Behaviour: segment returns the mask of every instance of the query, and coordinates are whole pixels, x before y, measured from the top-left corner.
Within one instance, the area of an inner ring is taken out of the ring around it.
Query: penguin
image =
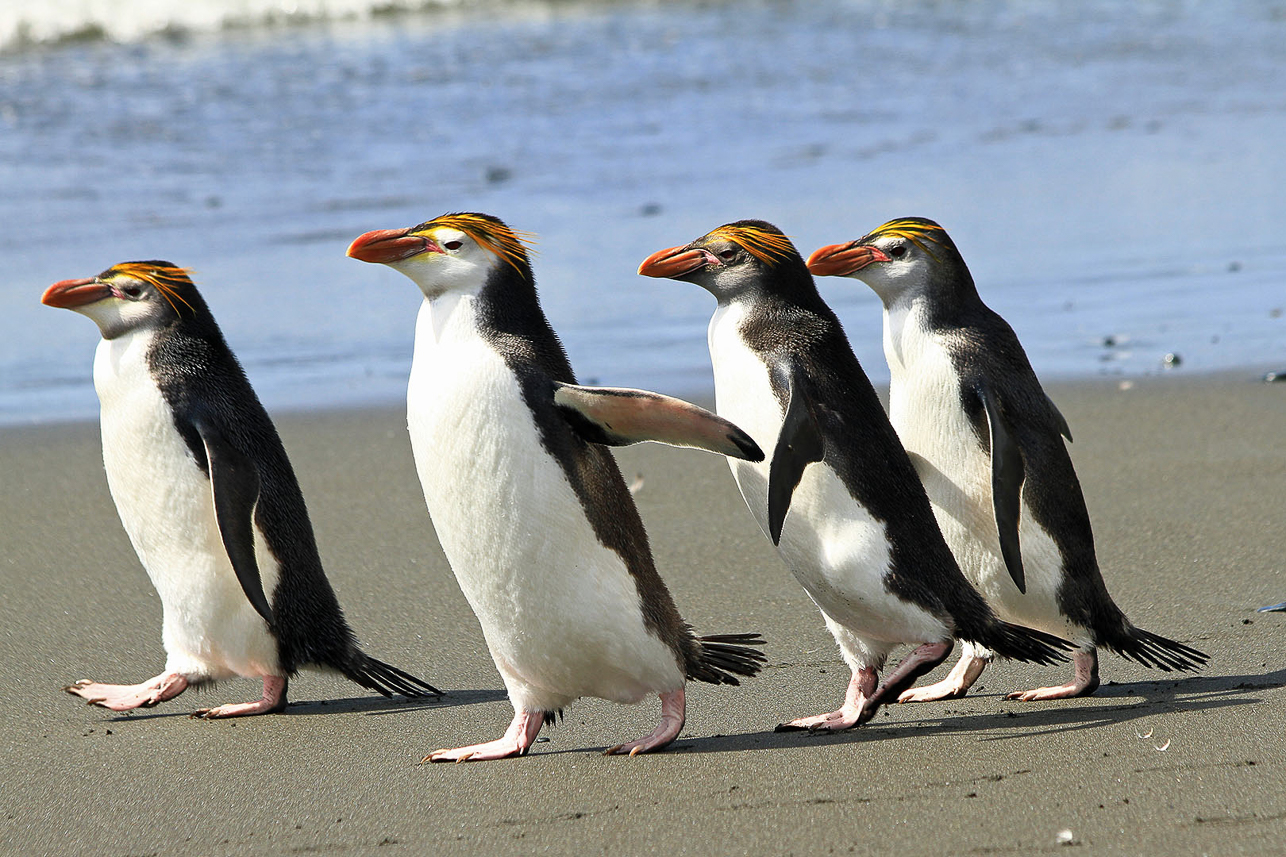
[[[707,289],[718,301],[708,332],[718,414],[739,424],[772,455],[768,462],[729,460],[736,482],[755,520],[820,610],[852,673],[844,703],[837,711],[794,719],[776,727],[783,730],[838,731],[865,723],[884,702],[948,656],[956,637],[980,641],[1009,657],[1043,664],[1059,660],[1067,643],[1052,636],[1000,622],[963,577],[934,520],[929,501],[834,313],[822,300],[802,259],[790,240],[769,222],[745,220],[725,225],[687,245],[659,251],[641,263],[639,274],[687,281]],[[879,673],[892,649],[905,642],[918,646],[878,687]]]
[[[939,524],[963,571],[1000,617],[1070,639],[1076,644],[1073,678],[1066,684],[1011,693],[1007,698],[1028,701],[1089,695],[1099,686],[1098,649],[1104,647],[1141,664],[1163,670],[1196,670],[1209,659],[1197,649],[1135,627],[1109,595],[1097,562],[1090,519],[1065,441],[1072,441],[1068,424],[1041,386],[1012,328],[982,301],[960,252],[940,224],[919,217],[892,220],[861,239],[816,250],[807,262],[812,274],[860,278],[883,302],[883,346],[891,373],[890,418],[925,484]],[[942,682],[903,693],[901,702],[963,697],[991,659],[991,653],[976,641],[966,645],[960,662]]]
[[[560,341],[541,310],[525,243],[531,239],[489,214],[449,213],[407,229],[367,232],[353,241],[348,256],[388,266],[410,278],[422,292],[408,392],[408,429],[427,507],[445,555],[480,625],[515,712],[507,732],[497,740],[429,753],[424,762],[483,760],[526,755],[541,728],[578,697],[591,696],[628,704],[659,694],[662,721],[649,736],[605,750],[633,755],[665,748],[685,725],[685,680],[734,685],[758,672],[765,660],[757,633],[696,637],[682,618],[655,567],[643,523],[614,459],[605,447],[652,440],[760,461],[764,453],[736,426],[686,402],[645,391],[580,386]]]
[[[416,697],[439,693],[431,684],[361,652],[324,574],[303,498],[280,438],[187,271],[164,261],[134,261],[115,265],[95,277],[61,281],[47,288],[41,302],[87,315],[101,330],[92,373],[100,401],[103,458],[110,491],[125,529],[162,602],[166,665],[162,674],[135,686],[80,680],[65,690],[114,712],[149,707],[178,696],[187,688],[237,676],[263,679],[260,700],[199,709],[193,716],[213,719],[281,712],[287,704],[288,680],[304,666],[336,671],[372,691]]]

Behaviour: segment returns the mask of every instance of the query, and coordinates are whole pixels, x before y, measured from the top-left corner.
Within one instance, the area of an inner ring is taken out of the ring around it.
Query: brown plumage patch
[[[480,245],[521,272],[523,263],[528,263],[528,248],[535,243],[534,233],[515,231],[496,220],[468,213],[444,214],[424,224],[420,231],[427,231],[439,227],[453,228],[467,234]]]
[[[150,284],[165,298],[177,315],[182,316],[175,301],[183,303],[195,315],[195,308],[183,298],[177,289],[191,284],[191,269],[167,266],[159,266],[136,262],[118,264],[110,269],[104,277],[126,276]]]
[[[731,224],[720,227],[708,234],[708,238],[722,238],[737,244],[761,262],[768,265],[774,265],[796,251],[789,238],[783,234],[767,231],[757,227]]]

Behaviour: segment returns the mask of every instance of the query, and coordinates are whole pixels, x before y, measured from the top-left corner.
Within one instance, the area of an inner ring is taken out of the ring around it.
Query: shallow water
[[[39,293],[53,280],[92,275],[121,260],[162,258],[190,268],[269,408],[393,401],[404,395],[418,294],[408,279],[344,257],[349,240],[368,229],[408,226],[449,210],[485,210],[539,236],[536,270],[545,308],[584,380],[699,394],[711,385],[704,331],[714,301],[695,287],[635,275],[644,256],[742,217],[770,219],[792,236],[802,252],[860,235],[889,218],[919,214],[941,221],[964,252],[986,301],[1013,324],[1042,376],[1161,372],[1166,353],[1180,355],[1179,373],[1244,367],[1247,377],[1286,367],[1286,59],[1286,7],[1262,3],[1183,4],[987,2],[960,3],[806,2],[489,4],[485,9],[359,17],[349,2],[337,21],[190,31],[142,38],[162,17],[123,38],[15,46],[0,54],[0,307],[0,423],[94,416],[90,366],[98,332],[86,318],[40,306]],[[870,376],[885,380],[878,301],[856,280],[821,280]]]

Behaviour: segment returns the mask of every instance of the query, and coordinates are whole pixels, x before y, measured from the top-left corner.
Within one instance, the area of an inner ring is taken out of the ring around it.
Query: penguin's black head
[[[823,247],[814,252],[808,260],[808,268],[815,276],[846,276],[862,280],[876,292],[887,308],[901,301],[921,296],[944,299],[956,298],[974,290],[973,281],[956,247],[944,229],[934,221],[922,218],[902,218],[884,224],[865,236],[847,243]]]
[[[687,245],[665,249],[651,255],[641,265],[637,273],[646,276],[670,278],[700,285],[724,302],[752,293],[787,291],[806,282],[808,291],[813,291],[811,278],[798,252],[789,239],[772,224],[756,220],[744,220],[722,226]]]
[[[429,299],[449,293],[478,295],[485,286],[501,277],[535,290],[527,247],[533,236],[512,230],[503,221],[490,215],[467,212],[446,214],[407,229],[366,232],[351,243],[346,254],[362,261],[385,264],[412,279]]]
[[[55,307],[72,309],[89,317],[96,323],[105,339],[111,339],[139,329],[160,327],[182,319],[195,317],[205,312],[205,305],[190,278],[190,272],[167,261],[151,260],[119,263],[92,278],[65,280],[50,286],[42,297],[42,303]]]

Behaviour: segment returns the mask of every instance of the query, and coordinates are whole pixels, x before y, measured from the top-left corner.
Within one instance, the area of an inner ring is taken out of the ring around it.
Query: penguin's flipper
[[[1069,426],[1066,420],[1052,400],[1047,395],[1045,396],[1055,418],[1059,433],[1071,443],[1073,440]]]
[[[253,462],[227,442],[217,429],[199,421],[194,424],[205,446],[216,519],[224,546],[242,589],[252,606],[271,625],[273,621],[272,612],[264,593],[255,553],[253,515],[260,488],[260,478]]]
[[[985,410],[990,431],[993,503],[1002,556],[1012,579],[1021,593],[1026,593],[1025,578],[1019,540],[1019,522],[1021,511],[1021,490],[1025,475],[1025,471],[1020,449],[1001,413],[996,397],[985,385],[979,384],[977,391]]]
[[[646,441],[655,441],[677,446],[692,447],[744,460],[762,461],[765,455],[752,438],[734,424],[702,408],[682,400],[647,391],[620,388],[588,387],[555,382],[553,395],[554,403],[573,429],[586,441],[613,446],[620,446]]]
[[[812,404],[800,378],[798,367],[783,361],[772,369],[772,385],[786,392],[787,404],[782,426],[774,449],[769,471],[768,504],[769,535],[775,545],[779,544],[784,521],[795,490],[808,464],[821,461],[824,454],[824,439]]]

